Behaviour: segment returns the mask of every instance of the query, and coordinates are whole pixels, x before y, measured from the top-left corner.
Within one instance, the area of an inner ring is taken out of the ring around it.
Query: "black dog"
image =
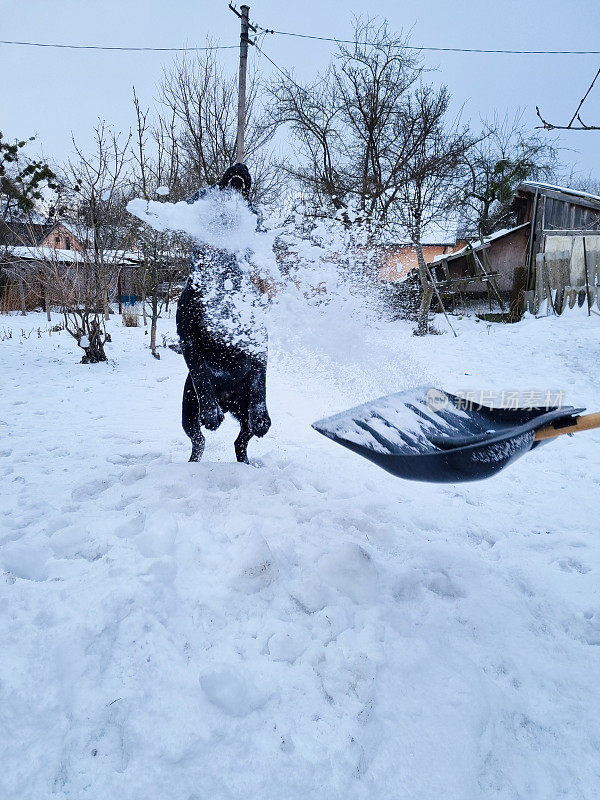
[[[200,244],[193,249],[191,273],[179,300],[176,318],[181,348],[189,370],[183,393],[182,425],[192,444],[191,461],[200,461],[205,442],[201,427],[216,431],[228,411],[240,422],[240,432],[234,444],[237,461],[248,463],[247,446],[252,436],[264,437],[271,425],[266,403],[267,335],[261,325],[252,330],[236,313],[235,298],[242,290],[259,293],[244,277],[235,255]],[[238,163],[226,170],[218,185],[219,190],[240,192],[247,201],[252,179],[245,164]],[[189,202],[196,202],[207,190],[198,190]]]

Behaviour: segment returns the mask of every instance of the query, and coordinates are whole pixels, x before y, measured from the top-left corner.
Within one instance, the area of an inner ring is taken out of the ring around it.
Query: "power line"
[[[266,58],[286,79],[292,83],[299,89],[303,92],[307,94],[307,90],[295,82],[289,73],[277,64],[257,43],[255,40],[254,44],[258,52]]]
[[[237,49],[239,45],[186,46],[182,47],[144,47],[122,46],[80,45],[53,43],[0,40],[0,45],[5,45],[82,50],[146,52],[186,52]],[[417,51],[492,54],[541,55],[600,55],[600,50],[525,50],[470,48],[439,47],[408,45],[399,40],[393,44],[405,49]],[[367,46],[372,46],[376,43],[321,36],[269,29],[257,25],[256,27],[264,33],[318,41]]]
[[[13,41],[0,40],[0,44],[36,47],[82,50],[117,51],[142,51],[165,52],[209,51],[228,49],[237,49],[239,45],[234,45],[224,46],[218,45],[210,46],[168,47],[140,47],[116,46],[79,45],[52,43]]]
[[[406,45],[398,40],[397,45],[411,50],[422,51],[497,54],[542,55],[600,55],[600,51],[586,50],[520,50],[498,49],[467,48],[437,47]],[[257,26],[261,30],[267,33],[284,36],[321,41],[368,46],[373,46],[373,42],[363,42],[330,37],[312,35],[269,29]]]

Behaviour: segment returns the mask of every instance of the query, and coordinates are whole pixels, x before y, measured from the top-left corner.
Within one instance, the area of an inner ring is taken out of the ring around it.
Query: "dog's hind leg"
[[[268,431],[271,425],[271,421],[267,410],[266,401],[266,363],[257,362],[251,369],[249,379],[249,405],[248,412],[249,426],[253,434],[259,437],[263,437]]]
[[[247,453],[247,447],[249,442],[253,435],[250,429],[247,419],[244,419],[241,423],[240,432],[234,443],[234,448],[237,461],[243,463],[249,463]]]
[[[208,373],[203,355],[198,350],[190,340],[180,339],[182,350],[189,372],[189,378],[193,383],[198,401],[200,424],[205,426],[208,430],[215,431],[223,421],[224,415],[217,401],[212,383]]]
[[[185,431],[192,443],[192,452],[189,461],[194,462],[200,461],[203,453],[205,442],[205,438],[202,433],[199,416],[199,403],[192,379],[189,373],[188,374],[183,392],[182,409],[182,425]]]

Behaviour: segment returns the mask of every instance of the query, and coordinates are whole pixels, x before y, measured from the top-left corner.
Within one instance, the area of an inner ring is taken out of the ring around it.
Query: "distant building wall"
[[[514,271],[516,267],[526,265],[530,228],[521,228],[493,242],[488,251],[489,261],[492,271],[500,273],[495,280],[500,292],[510,292],[513,284]],[[486,291],[485,287],[481,288]]]
[[[48,247],[55,249],[71,249],[79,252],[83,249],[76,237],[64,226],[59,224],[39,243],[39,246]]]
[[[482,249],[476,251],[479,259],[484,263],[487,270],[498,274],[495,278],[496,285],[499,291],[509,293],[512,287],[514,271],[517,266],[525,266],[527,255],[527,247],[529,239],[529,227],[523,227],[491,241],[485,249],[485,262]],[[480,281],[475,281],[467,283],[463,286],[455,282],[478,274],[473,263],[473,257],[470,252],[462,256],[454,258],[448,261],[448,272],[453,284],[451,288],[471,294],[487,294],[488,289],[486,284]],[[442,280],[442,272],[439,261],[432,266],[436,270],[435,275]]]
[[[385,248],[381,256],[379,271],[379,282],[396,282],[402,280],[410,271],[418,266],[416,250],[412,244],[392,245]],[[430,262],[437,256],[452,253],[460,249],[467,243],[463,240],[452,244],[426,244],[422,246],[426,264]]]

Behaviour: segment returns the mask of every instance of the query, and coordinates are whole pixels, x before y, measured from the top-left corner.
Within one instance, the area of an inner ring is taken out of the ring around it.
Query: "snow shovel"
[[[600,427],[600,413],[578,416],[585,409],[572,407],[500,408],[487,407],[432,387],[424,386],[380,398],[316,422],[311,426],[318,432],[364,457],[395,476],[410,480],[444,483],[480,480],[492,476],[532,449],[559,435]]]

